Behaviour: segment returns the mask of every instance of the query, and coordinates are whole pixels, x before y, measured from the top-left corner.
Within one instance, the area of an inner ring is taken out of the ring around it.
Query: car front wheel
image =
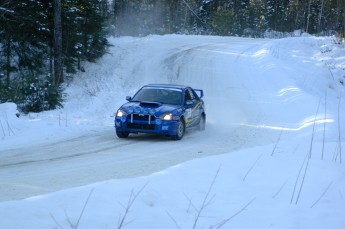
[[[185,131],[185,123],[183,119],[180,119],[178,124],[177,127],[176,131],[176,135],[175,135],[171,137],[175,140],[179,140],[183,138]]]
[[[117,131],[116,132],[117,136],[120,138],[127,138],[129,136],[129,132]]]

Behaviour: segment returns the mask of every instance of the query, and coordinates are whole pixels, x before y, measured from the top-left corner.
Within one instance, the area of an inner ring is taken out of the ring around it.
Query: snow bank
[[[116,228],[124,220],[124,228],[132,229],[141,228],[177,228],[192,228],[195,222],[197,228],[215,228],[224,223],[224,228],[274,228],[278,229],[299,228],[324,228],[341,229],[345,223],[343,215],[345,203],[342,194],[345,190],[344,167],[326,160],[322,161],[312,157],[307,168],[307,177],[303,183],[303,173],[299,175],[299,170],[304,169],[303,161],[308,149],[303,147],[296,151],[290,143],[281,143],[279,153],[271,155],[273,145],[252,148],[235,152],[230,154],[205,158],[178,165],[146,177],[122,180],[113,180],[58,192],[43,196],[29,198],[25,200],[0,203],[0,209],[1,225],[5,228],[17,229],[26,228],[70,228],[78,224],[78,228],[88,229],[99,228]]]
[[[14,136],[18,130],[18,126],[20,125],[21,121],[19,118],[19,113],[17,109],[17,105],[13,103],[2,103],[4,104],[0,104],[0,135],[3,138],[10,136]]]

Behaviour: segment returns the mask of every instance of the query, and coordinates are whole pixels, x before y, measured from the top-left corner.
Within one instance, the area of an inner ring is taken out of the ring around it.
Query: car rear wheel
[[[205,129],[206,124],[206,120],[205,115],[202,115],[199,122],[199,128],[198,126],[199,131],[204,131]]]
[[[180,119],[178,124],[177,127],[176,131],[176,135],[175,135],[171,137],[175,140],[179,140],[183,138],[185,131],[185,123],[183,119]]]
[[[127,138],[129,136],[129,132],[117,131],[116,132],[117,136],[120,138]]]

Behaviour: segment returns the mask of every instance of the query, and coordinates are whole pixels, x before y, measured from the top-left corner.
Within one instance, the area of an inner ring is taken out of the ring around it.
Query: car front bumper
[[[167,121],[156,118],[156,119],[152,121],[142,120],[132,120],[128,118],[115,118],[115,125],[116,131],[126,132],[133,133],[153,133],[167,135],[176,135],[177,126],[179,121],[177,120]]]

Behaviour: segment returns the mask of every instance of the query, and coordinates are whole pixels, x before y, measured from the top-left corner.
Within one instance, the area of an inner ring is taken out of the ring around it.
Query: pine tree
[[[64,62],[67,73],[75,73],[76,71],[81,69],[81,61],[94,61],[106,52],[108,45],[106,38],[106,30],[105,26],[106,18],[104,18],[104,12],[103,5],[105,0],[102,1],[94,0],[89,1],[85,0],[81,1],[73,0],[66,0],[63,5],[63,38],[64,36],[63,45],[63,49],[65,58]]]
[[[9,101],[13,101],[19,104],[23,111],[37,111],[56,108],[55,107],[61,105],[61,90],[60,85],[64,79],[60,77],[56,77],[55,84],[53,77],[53,65],[59,69],[55,75],[62,75],[62,70],[69,72],[74,72],[79,69],[81,61],[94,61],[105,53],[108,46],[106,38],[106,30],[104,26],[107,15],[107,0],[78,1],[80,0],[62,0],[62,26],[63,36],[62,45],[57,49],[53,50],[54,45],[59,44],[54,39],[54,18],[54,10],[61,7],[53,7],[53,2],[60,2],[61,0],[46,1],[40,0],[31,1],[19,0],[1,0],[0,5],[0,93],[0,102]],[[64,66],[62,66],[61,51],[63,51],[64,61]],[[53,64],[53,60],[60,60]]]

